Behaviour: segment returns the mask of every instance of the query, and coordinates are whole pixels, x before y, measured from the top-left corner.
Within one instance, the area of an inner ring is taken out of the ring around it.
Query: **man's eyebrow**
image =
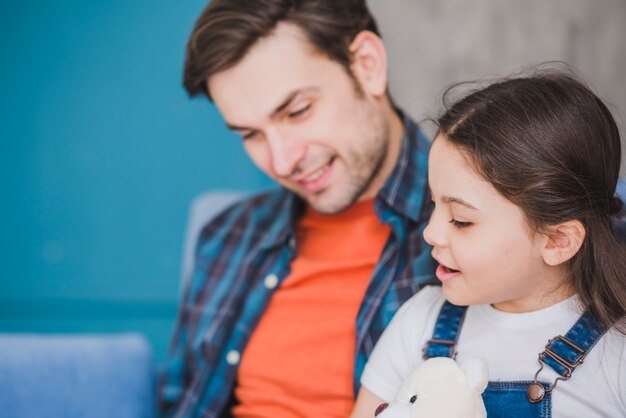
[[[459,204],[473,210],[478,210],[476,207],[462,199],[456,197],[448,196],[443,196],[442,199],[445,203],[451,204],[454,203]]]
[[[291,104],[296,97],[303,93],[307,93],[319,90],[315,87],[310,87],[302,89],[297,89],[289,93],[285,98],[269,115],[270,119],[274,118]],[[251,128],[240,126],[234,125],[230,123],[226,122],[226,126],[231,130],[236,131],[251,130]]]
[[[296,97],[304,93],[308,93],[313,92],[319,89],[316,87],[308,87],[306,88],[297,89],[288,94],[284,100],[282,101],[280,105],[276,107],[272,113],[270,114],[270,118],[273,118],[280,113],[291,104]]]
[[[225,123],[227,127],[227,128],[233,131],[237,131],[250,130],[250,128],[245,127],[241,126],[237,126],[227,122]]]
[[[283,101],[280,105],[278,105],[270,115],[270,119],[274,118],[274,117],[280,113],[286,108],[287,108],[292,101],[296,98],[301,91],[300,90],[296,90],[296,91],[291,92]]]

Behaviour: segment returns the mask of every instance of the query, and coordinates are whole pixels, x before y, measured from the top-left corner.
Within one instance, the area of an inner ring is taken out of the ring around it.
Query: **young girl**
[[[567,74],[545,73],[526,78],[509,79],[475,92],[453,105],[439,120],[439,132],[430,150],[429,181],[435,208],[424,235],[439,266],[436,274],[442,285],[424,288],[400,309],[375,348],[364,371],[353,417],[371,417],[380,403],[393,401],[404,378],[427,357],[450,356],[461,362],[469,358],[483,358],[488,362],[490,383],[483,396],[489,417],[626,417],[626,339],[624,332],[626,309],[626,252],[612,231],[611,216],[621,210],[622,202],[614,196],[619,174],[621,151],[618,129],[607,107],[587,88]]]

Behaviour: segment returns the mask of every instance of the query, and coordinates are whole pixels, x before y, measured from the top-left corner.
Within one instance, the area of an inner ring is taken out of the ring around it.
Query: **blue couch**
[[[143,336],[136,334],[106,335],[76,335],[0,334],[0,416],[10,418],[152,418],[156,416],[155,395],[155,367],[150,346]]]

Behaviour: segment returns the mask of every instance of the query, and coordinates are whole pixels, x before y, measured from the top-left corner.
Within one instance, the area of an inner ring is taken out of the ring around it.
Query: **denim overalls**
[[[576,367],[583,362],[584,358],[606,331],[606,327],[593,320],[589,314],[585,312],[565,335],[552,338],[539,355],[539,369],[534,376],[534,380],[505,382],[490,382],[482,395],[489,418],[510,417],[535,417],[550,418],[552,405],[551,393],[559,380],[568,380]],[[454,358],[456,354],[456,343],[458,339],[467,307],[456,306],[446,301],[443,305],[437,319],[432,339],[427,342],[423,349],[424,360],[431,357],[447,357]],[[537,378],[544,365],[548,365],[560,375],[552,384],[537,381]]]

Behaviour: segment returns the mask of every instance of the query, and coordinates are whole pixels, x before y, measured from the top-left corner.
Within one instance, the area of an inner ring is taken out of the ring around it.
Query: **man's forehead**
[[[258,41],[236,65],[209,78],[208,85],[214,102],[227,119],[231,117],[240,119],[258,118],[260,114],[269,115],[294,92],[307,91],[320,87],[328,77],[329,63],[331,67],[339,65],[314,49],[306,39],[306,35],[295,25],[277,27],[273,34]]]
[[[206,81],[211,92],[230,78],[246,79],[266,69],[272,70],[283,77],[287,75],[287,70],[293,70],[294,66],[310,59],[319,58],[323,55],[308,41],[305,33],[296,24],[286,23],[279,23],[271,33],[255,42],[238,62],[230,67],[213,75]]]

